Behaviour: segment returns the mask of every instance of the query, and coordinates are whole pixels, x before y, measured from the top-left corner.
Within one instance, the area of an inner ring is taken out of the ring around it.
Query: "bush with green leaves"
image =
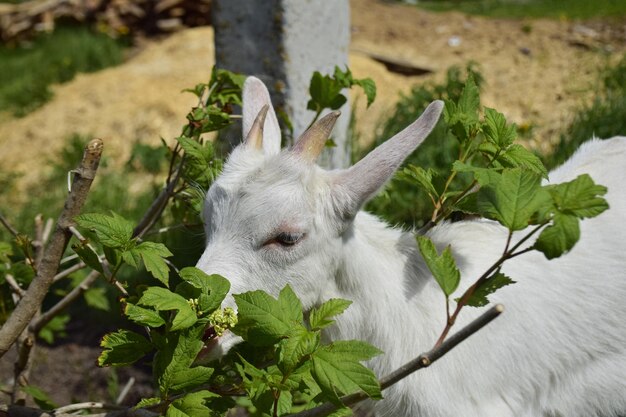
[[[45,333],[44,329],[69,305],[85,295],[99,278],[118,294],[123,314],[134,326],[109,333],[101,340],[103,351],[98,360],[99,366],[125,366],[137,363],[150,363],[156,392],[132,407],[116,407],[120,415],[184,417],[221,416],[238,404],[245,405],[253,415],[351,415],[350,405],[367,398],[381,400],[383,390],[416,370],[426,367],[499,314],[499,306],[456,335],[448,336],[463,306],[485,307],[491,294],[514,280],[500,272],[503,262],[531,251],[541,251],[549,260],[569,251],[579,238],[579,220],[600,215],[608,206],[602,196],[607,190],[584,175],[564,184],[541,185],[547,172],[538,157],[514,142],[516,130],[499,112],[487,108],[481,113],[476,73],[461,84],[458,69],[449,73],[448,91],[421,91],[429,99],[445,95],[444,125],[438,127],[456,141],[445,171],[439,172],[411,164],[403,172],[403,182],[421,190],[432,206],[426,224],[428,229],[459,212],[495,219],[509,231],[502,256],[453,301],[461,276],[449,247],[440,254],[428,237],[418,236],[416,245],[445,296],[447,321],[432,349],[404,368],[380,381],[363,363],[384,353],[361,340],[324,341],[323,332],[352,302],[333,298],[305,312],[290,286],[284,287],[276,299],[261,289],[234,295],[237,312],[221,305],[231,286],[226,276],[210,275],[194,267],[178,268],[171,260],[172,252],[164,243],[146,240],[152,231],[198,222],[204,191],[209,187],[223,166],[210,143],[202,135],[230,125],[232,104],[241,105],[242,76],[215,69],[209,81],[190,90],[200,101],[187,115],[187,122],[172,147],[168,147],[165,186],[136,223],[116,213],[87,213],[65,218],[67,204],[49,244],[41,227],[33,240],[19,233],[1,216],[4,225],[13,235],[13,241],[0,243],[3,327],[0,331],[0,356],[14,343],[22,353]],[[316,119],[324,109],[335,108],[343,102],[341,90],[358,84],[372,101],[376,91],[371,80],[355,80],[348,70],[336,69],[332,76],[313,75],[309,108],[316,110]],[[24,406],[27,395],[38,399],[45,410],[45,394],[27,382],[28,361],[17,361],[11,399],[14,407]],[[68,276],[70,269],[89,271],[53,307],[42,309],[41,301],[50,287]],[[208,361],[212,346],[223,331],[231,331],[245,340],[219,362]],[[90,179],[82,158],[68,202],[76,198],[78,184]],[[25,315],[27,294],[43,287],[44,291],[38,303]],[[58,267],[70,236],[73,240],[67,251],[75,265]],[[28,408],[13,408],[15,416],[33,411]],[[84,411],[107,405],[84,404]],[[136,279],[139,270],[145,271],[148,279]],[[526,233],[513,243],[513,232]],[[46,276],[46,263],[54,270]],[[523,245],[536,237],[534,245]],[[87,150],[99,146],[91,142]]]
[[[420,147],[407,158],[406,163],[409,167],[394,177],[381,194],[368,203],[367,210],[376,214],[393,224],[420,227],[427,223],[434,208],[424,188],[414,186],[414,180],[411,176],[411,166],[422,167],[430,172],[433,183],[439,187],[443,186],[451,165],[459,154],[459,142],[444,123],[440,122]],[[408,93],[402,96],[394,108],[393,115],[382,124],[382,128],[370,146],[360,151],[356,161],[407,126],[421,114],[430,102],[438,99],[456,101],[460,98],[466,79],[471,76],[479,89],[484,81],[475,63],[470,63],[462,70],[458,67],[451,67],[447,72],[445,81],[441,84],[433,83],[418,84]],[[457,175],[453,180],[452,187],[460,188],[468,184],[470,180],[467,175]]]

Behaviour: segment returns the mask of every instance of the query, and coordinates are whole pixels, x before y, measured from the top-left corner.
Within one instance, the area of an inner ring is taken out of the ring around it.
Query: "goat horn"
[[[267,104],[261,108],[252,125],[248,134],[245,139],[246,146],[252,149],[262,149],[263,135],[263,130],[267,113],[268,113],[269,105]]]
[[[314,162],[321,153],[330,134],[337,120],[341,113],[340,111],[333,111],[316,122],[302,134],[294,146],[293,151],[309,161]]]

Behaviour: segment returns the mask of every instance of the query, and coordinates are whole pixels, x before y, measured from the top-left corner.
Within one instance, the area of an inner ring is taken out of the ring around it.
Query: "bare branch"
[[[19,285],[15,279],[12,274],[6,274],[5,276],[5,280],[9,285],[15,294],[17,294],[20,298],[24,296],[25,292]]]
[[[68,276],[73,273],[86,267],[87,266],[84,262],[80,262],[70,267],[65,270],[60,272],[54,276],[53,281],[56,282]]]
[[[38,310],[53,281],[53,279],[64,251],[71,235],[67,228],[73,224],[73,218],[78,215],[86,199],[88,192],[97,170],[104,145],[100,139],[94,139],[86,146],[81,163],[75,174],[71,191],[66,200],[64,208],[60,215],[50,241],[46,248],[39,268],[36,275],[21,301],[0,330],[0,358],[4,355],[26,327]]]
[[[488,310],[479,317],[453,335],[440,345],[425,353],[421,354],[416,358],[402,366],[388,375],[381,379],[381,389],[385,389],[393,385],[415,372],[429,366],[447,353],[470,336],[478,331],[497,317],[504,311],[503,305],[497,304]],[[291,415],[294,417],[319,417],[328,415],[337,409],[337,405],[330,403],[325,403],[315,408]],[[342,403],[347,406],[351,406],[368,398],[365,393],[360,392],[350,395],[341,398]]]
[[[56,304],[37,319],[33,321],[29,327],[30,330],[36,333],[48,323],[57,315],[72,303],[77,300],[80,296],[92,286],[100,274],[98,271],[92,270],[87,276],[79,285],[75,287]]]

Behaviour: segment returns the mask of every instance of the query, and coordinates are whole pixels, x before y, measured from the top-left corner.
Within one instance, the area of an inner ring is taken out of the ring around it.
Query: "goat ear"
[[[438,100],[431,103],[416,121],[390,139],[376,148],[360,161],[350,168],[338,172],[334,178],[332,187],[333,199],[337,208],[345,219],[352,219],[365,202],[376,194],[379,189],[389,180],[401,164],[424,140],[430,133],[437,123],[443,108],[443,102]]]
[[[266,156],[273,155],[280,153],[281,139],[281,133],[275,112],[271,102],[269,93],[265,85],[260,79],[251,76],[247,78],[244,84],[242,96],[243,102],[243,122],[242,137],[247,138],[256,118],[266,105],[268,106],[267,114],[265,118],[264,125],[261,129],[263,133],[262,148]]]

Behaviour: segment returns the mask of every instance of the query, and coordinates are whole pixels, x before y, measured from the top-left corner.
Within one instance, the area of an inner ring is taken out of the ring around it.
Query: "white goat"
[[[280,131],[265,85],[251,76],[244,85],[244,143],[235,149],[208,193],[205,208],[207,247],[197,266],[207,273],[220,273],[232,282],[232,294],[260,288],[275,295],[288,283],[308,309],[335,296],[354,301],[327,335],[332,339],[364,339],[386,352],[370,364],[380,377],[432,347],[445,323],[444,298],[418,252],[413,234],[391,228],[377,218],[359,210],[393,174],[405,158],[425,139],[439,118],[442,102],[433,102],[418,120],[347,170],[326,171],[314,164],[337,115],[329,115],[301,138],[292,149],[280,152]],[[495,292],[491,300],[506,305],[505,314],[429,368],[412,375],[384,392],[386,399],[376,404],[377,414],[393,416],[516,417],[530,416],[561,417],[626,416],[626,228],[621,217],[626,211],[626,137],[586,143],[565,165],[550,173],[550,182],[567,181],[588,172],[597,183],[608,186],[609,211],[581,223],[581,239],[571,252],[551,262],[535,251],[505,262],[504,271],[518,282]],[[450,244],[462,274],[461,290],[467,287],[501,255],[507,235],[505,228],[491,221],[478,220],[439,224],[427,234],[440,248]],[[224,353],[240,340],[227,332],[218,342],[217,355]],[[484,310],[468,308],[459,315],[458,329]]]

